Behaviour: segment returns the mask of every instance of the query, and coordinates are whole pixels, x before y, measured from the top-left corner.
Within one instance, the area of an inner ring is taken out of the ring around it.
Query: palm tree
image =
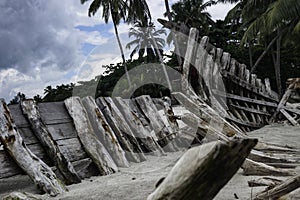
[[[271,0],[267,1],[263,0],[219,0],[219,2],[239,2],[238,6],[239,5],[243,5],[240,7],[242,11],[240,15],[243,21],[243,25],[247,28],[242,39],[242,45],[247,41],[251,41],[255,40],[259,43],[265,43],[265,49],[252,67],[251,72],[254,72],[262,59],[267,53],[271,51],[272,57],[274,64],[277,86],[278,91],[281,96],[282,92],[282,87],[280,69],[280,55],[281,45],[283,40],[289,40],[290,37],[300,31],[300,1],[294,0]]]
[[[111,17],[114,26],[114,30],[121,54],[122,59],[125,70],[125,73],[130,87],[131,87],[131,83],[127,68],[125,56],[119,35],[117,27],[122,20],[129,23],[141,18],[143,22],[145,18],[151,18],[150,12],[147,4],[145,0],[125,0],[127,1],[121,0],[94,0],[90,5],[88,12],[89,17],[96,14],[100,7],[102,7],[102,17],[107,25],[110,18]],[[81,0],[82,4],[90,0]],[[137,5],[142,6],[137,8]]]
[[[156,30],[154,24],[150,21],[146,27],[142,22],[135,23],[134,27],[130,28],[129,35],[129,37],[134,37],[135,39],[127,44],[126,48],[130,49],[134,44],[135,46],[130,56],[132,60],[132,58],[134,54],[138,53],[140,59],[145,55],[143,54],[147,54],[147,62],[151,62],[156,61],[154,60],[160,57],[158,56],[162,56],[162,50],[165,45],[165,40],[159,36],[164,33],[166,36],[166,31],[167,30],[163,29]],[[157,45],[158,49],[156,49],[156,47],[155,42]],[[152,38],[151,36],[152,33]]]

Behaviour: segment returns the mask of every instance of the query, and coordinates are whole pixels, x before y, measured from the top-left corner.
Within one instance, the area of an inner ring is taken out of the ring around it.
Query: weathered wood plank
[[[73,118],[75,127],[78,135],[86,151],[90,157],[97,166],[99,170],[101,175],[107,175],[119,171],[117,166],[109,154],[104,146],[97,138],[89,121],[87,113],[79,97],[71,97],[64,101],[68,111],[72,118]]]
[[[53,124],[62,124],[70,122],[72,122],[72,119],[68,113],[66,109],[63,101],[61,102],[56,102],[42,103],[38,104],[39,110],[40,110],[40,114],[42,119],[46,125]]]
[[[37,186],[39,188],[43,191],[51,195],[51,196],[55,196],[66,191],[66,189],[62,182],[58,180],[56,176],[49,166],[48,166],[41,160],[37,157],[28,149],[20,135],[13,121],[12,117],[8,108],[5,102],[1,101],[0,110],[0,142],[4,145],[5,149],[15,161],[29,176]]]
[[[250,103],[256,104],[263,105],[271,107],[277,107],[277,104],[275,103],[259,100],[253,99],[247,97],[243,97],[236,95],[226,93],[218,91],[214,91],[215,96],[216,95],[225,97],[241,101],[244,101]]]
[[[288,120],[291,124],[295,126],[299,126],[300,124],[287,112],[283,109],[280,109],[280,111]]]
[[[16,104],[18,105],[10,105],[8,106],[10,110],[12,117],[13,118],[15,123],[18,128],[26,128],[30,127],[30,126],[27,120],[23,114],[21,108],[20,104]]]
[[[8,153],[3,150],[0,150],[0,179],[10,177],[19,174],[24,173],[23,171],[15,162],[10,156]]]
[[[126,121],[124,116],[122,115],[120,111],[111,99],[99,97],[96,101],[97,104],[106,118],[106,119],[112,128],[116,135],[123,149],[124,149],[129,160],[134,162],[138,162],[146,160],[145,155],[140,151],[142,150],[146,153],[150,153],[156,155],[160,155],[160,151],[159,146],[152,137],[151,135],[143,135],[144,132],[138,131],[132,131],[135,129],[131,129],[129,125]]]
[[[142,142],[143,149],[144,148],[149,149],[146,151],[151,152],[153,148],[154,151],[159,154],[160,148],[153,137],[154,136],[148,128],[146,128],[146,123],[142,121],[139,114],[135,111],[131,109],[130,102],[123,99],[119,97],[117,97],[113,99],[113,101],[117,107],[123,117],[125,121],[124,122],[128,124],[128,125],[135,137],[136,138]],[[111,99],[106,98],[107,103],[112,103]],[[117,110],[112,107],[111,110]],[[140,149],[142,149],[142,147],[136,146]],[[138,153],[142,153],[139,149]],[[121,119],[117,120],[120,121]],[[123,124],[123,122],[120,123]],[[149,138],[149,140],[146,139]]]
[[[197,200],[202,199],[213,199],[222,187],[227,183],[240,167],[247,156],[258,140],[245,139],[247,140],[236,140],[228,143],[218,142],[213,142],[191,149],[184,154],[176,164],[167,176],[154,192],[148,196],[147,200],[170,199],[178,200],[181,199]]]
[[[191,28],[190,30],[189,37],[187,44],[187,50],[186,52],[182,70],[182,78],[181,82],[182,86],[182,90],[189,92],[191,92],[189,85],[188,79],[190,72],[190,67],[192,63],[193,65],[193,59],[195,52],[197,49],[197,45],[199,31],[195,28]]]
[[[295,171],[284,169],[280,169],[267,165],[263,163],[253,161],[249,159],[246,159],[242,167],[243,171],[243,172],[245,175],[264,176],[288,176],[295,175]]]
[[[238,109],[239,109],[252,113],[257,114],[269,116],[271,116],[271,114],[262,110],[258,110],[253,108],[246,107],[232,104],[233,105],[229,105]]]
[[[238,124],[241,125],[254,128],[260,128],[264,126],[266,124],[261,124],[250,122],[246,122],[248,121],[241,120],[237,118],[231,117],[230,118],[229,116],[225,118],[228,119],[228,120]]]
[[[221,73],[223,77],[238,85],[243,88],[248,90],[249,91],[261,96],[262,97],[266,98],[272,101],[278,101],[278,99],[274,96],[269,95],[271,94],[261,92],[260,88],[256,87],[258,86],[253,85],[246,81],[241,79],[236,76],[233,75],[226,71],[222,70],[221,69]],[[244,71],[247,72],[247,71],[248,70]],[[250,75],[245,75],[248,76]]]
[[[275,187],[277,185],[282,183],[282,180],[280,180],[273,178],[267,177],[263,177],[255,180],[252,180],[248,181],[249,188],[250,187],[258,187],[262,186]]]
[[[124,151],[120,145],[115,134],[107,122],[104,116],[96,104],[94,99],[93,98],[89,96],[82,99],[82,102],[84,106],[87,111],[89,119],[96,135],[97,137],[106,148],[118,167],[129,167],[129,163],[125,155]]]
[[[26,117],[30,124],[33,131],[33,132],[40,142],[44,148],[47,154],[56,166],[62,175],[66,184],[70,184],[77,183],[81,182],[81,180],[77,174],[73,166],[68,159],[61,151],[58,147],[57,144],[52,137],[47,128],[41,119],[39,111],[36,104],[33,100],[26,100],[21,102],[21,106],[23,113]]]
[[[277,199],[299,188],[300,186],[300,175],[298,175],[296,176],[291,178],[285,181],[271,189],[261,192],[255,195],[254,200],[258,200],[273,199]]]
[[[83,148],[78,138],[72,138],[68,139],[60,140],[56,141],[60,150],[61,150],[63,154],[67,156],[68,159],[72,162],[80,160],[86,158],[88,158],[88,156],[84,149]]]
[[[181,106],[182,105],[189,111],[194,114],[201,119],[209,123],[213,122],[213,123],[216,129],[220,128],[221,132],[223,132],[225,135],[230,136],[236,135],[244,138],[244,134],[240,131],[234,127],[217,113],[211,108],[208,105],[200,103],[199,101],[197,102],[191,98],[189,98],[185,95],[184,94],[175,92],[171,94],[180,102]]]
[[[165,127],[164,123],[159,114],[157,109],[154,104],[150,96],[140,96],[135,99],[138,105],[141,109],[143,113],[149,120],[149,122],[157,137],[158,141],[158,142],[163,149],[167,151],[173,152],[178,150],[178,148],[172,141],[173,139],[171,135],[169,134],[173,133],[171,132]],[[169,136],[170,135],[170,137],[166,137]]]
[[[60,140],[75,138],[77,138],[77,135],[73,122],[65,122],[67,123],[59,124],[50,124],[46,125],[51,135],[55,141]]]

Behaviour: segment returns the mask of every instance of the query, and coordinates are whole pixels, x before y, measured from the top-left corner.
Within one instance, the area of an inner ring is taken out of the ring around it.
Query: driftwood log
[[[41,143],[47,153],[49,157],[53,162],[61,174],[62,174],[64,182],[67,184],[79,183],[81,180],[70,161],[68,159],[61,151],[49,132],[49,131],[44,123],[42,122],[40,114],[38,108],[36,104],[33,100],[26,100],[21,102],[21,106],[23,113],[26,117],[30,124],[32,130],[35,135]]]
[[[257,142],[255,139],[247,139],[243,140],[235,140],[227,143],[223,142],[214,142],[202,145],[191,149],[185,153],[172,169],[168,175],[153,193],[148,196],[147,200],[157,200],[161,199],[184,200],[213,199],[219,191],[231,178],[235,174],[242,164],[243,162]]]
[[[48,166],[41,160],[31,152],[25,144],[16,127],[13,121],[12,117],[8,108],[5,102],[1,101],[0,108],[0,140],[5,149],[15,161],[19,166],[19,167],[25,171],[37,186],[41,190],[53,196],[63,193],[66,191],[64,184],[59,180],[49,166]]]
[[[88,115],[79,97],[70,97],[64,101],[67,109],[69,113],[73,119],[74,123],[78,136],[84,147],[87,153],[96,165],[101,175],[106,175],[111,174],[118,171],[118,168],[114,161],[108,152],[105,147],[97,138],[95,134],[88,118]]]
[[[284,181],[273,178],[267,177],[263,177],[255,180],[252,180],[248,181],[248,185],[249,187],[253,187],[268,186],[268,188],[273,188],[277,185],[281,184]]]
[[[281,169],[273,167],[263,163],[253,161],[247,158],[242,166],[242,167],[244,175],[248,175],[265,176],[290,176],[295,175],[295,171],[287,169]]]
[[[255,195],[256,196],[252,199],[254,200],[258,200],[273,199],[277,199],[299,188],[300,186],[300,175],[293,177],[271,189],[261,192]]]
[[[125,155],[124,151],[120,145],[118,140],[113,131],[107,122],[104,116],[96,104],[94,99],[93,98],[89,96],[82,99],[82,102],[87,111],[90,121],[96,135],[101,142],[106,148],[113,159],[118,166],[119,167],[129,167],[129,163]]]

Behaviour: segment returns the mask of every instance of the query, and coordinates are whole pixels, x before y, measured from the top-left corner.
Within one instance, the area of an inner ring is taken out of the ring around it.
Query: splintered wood
[[[0,142],[4,145],[5,149],[10,155],[14,159],[21,169],[25,171],[37,186],[39,188],[43,191],[53,196],[57,196],[59,194],[63,193],[67,190],[64,185],[56,176],[49,166],[48,166],[41,160],[37,157],[28,149],[18,131],[14,123],[9,110],[6,104],[1,100],[0,111]]]

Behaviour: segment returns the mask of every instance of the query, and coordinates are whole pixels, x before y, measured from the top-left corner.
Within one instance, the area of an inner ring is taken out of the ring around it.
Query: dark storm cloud
[[[69,11],[67,1],[49,0],[0,0],[0,69],[14,68],[26,74],[30,72],[32,68],[38,67],[42,68],[47,67],[64,70],[73,66],[78,58],[79,44],[74,27],[74,11]]]

